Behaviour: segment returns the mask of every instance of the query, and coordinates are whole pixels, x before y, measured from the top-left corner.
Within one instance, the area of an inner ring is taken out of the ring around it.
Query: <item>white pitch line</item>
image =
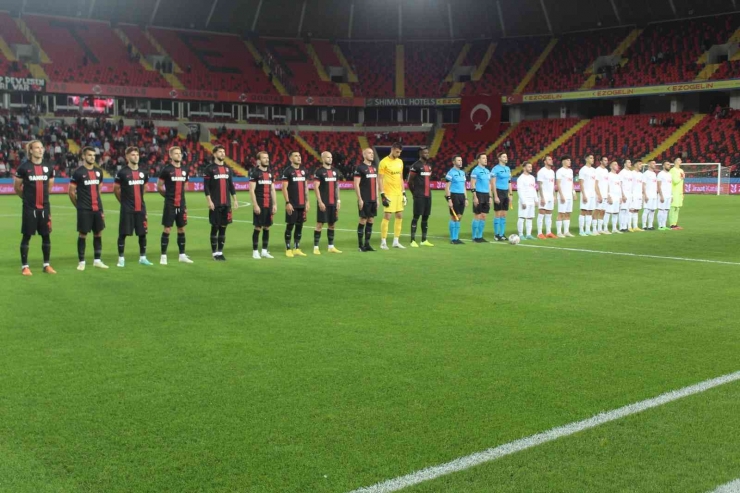
[[[621,256],[636,257],[670,260],[686,261],[704,263],[711,263],[727,265],[740,265],[740,262],[735,262],[714,260],[665,256],[642,254],[623,252],[616,252],[596,250],[573,248],[557,247],[538,245],[524,244],[520,244],[521,247],[536,248],[557,250],[564,251],[580,252],[601,254]]]
[[[438,465],[425,468],[415,472],[366,487],[356,489],[349,493],[384,493],[393,492],[447,475],[465,470],[540,445],[632,415],[690,396],[701,393],[713,388],[740,380],[740,371],[739,371],[675,390],[664,393],[656,397],[634,403],[609,411],[600,413],[590,418],[554,428],[544,432],[520,439]]]
[[[740,493],[740,479],[731,482],[720,486],[716,489],[709,493]]]

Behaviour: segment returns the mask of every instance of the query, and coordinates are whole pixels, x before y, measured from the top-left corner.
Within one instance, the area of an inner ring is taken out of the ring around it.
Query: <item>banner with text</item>
[[[46,80],[34,78],[22,78],[10,76],[0,76],[0,90],[20,92],[43,92],[46,86]]]

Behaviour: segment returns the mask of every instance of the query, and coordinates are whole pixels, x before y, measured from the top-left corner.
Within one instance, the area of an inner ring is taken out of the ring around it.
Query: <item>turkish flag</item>
[[[464,142],[493,141],[498,137],[500,129],[501,109],[501,95],[497,93],[489,95],[484,95],[466,96],[462,98],[457,137],[457,141]]]

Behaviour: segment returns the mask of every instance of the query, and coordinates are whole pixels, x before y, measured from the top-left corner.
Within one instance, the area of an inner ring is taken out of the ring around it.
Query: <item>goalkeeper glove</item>
[[[386,197],[385,193],[381,193],[381,201],[384,207],[388,207],[390,206],[390,202]]]

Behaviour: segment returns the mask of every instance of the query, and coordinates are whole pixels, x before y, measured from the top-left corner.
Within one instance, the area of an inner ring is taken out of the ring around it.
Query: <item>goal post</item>
[[[730,168],[722,165],[721,163],[682,163],[681,166],[685,173],[684,188],[686,194],[699,194],[726,195],[730,193]]]

